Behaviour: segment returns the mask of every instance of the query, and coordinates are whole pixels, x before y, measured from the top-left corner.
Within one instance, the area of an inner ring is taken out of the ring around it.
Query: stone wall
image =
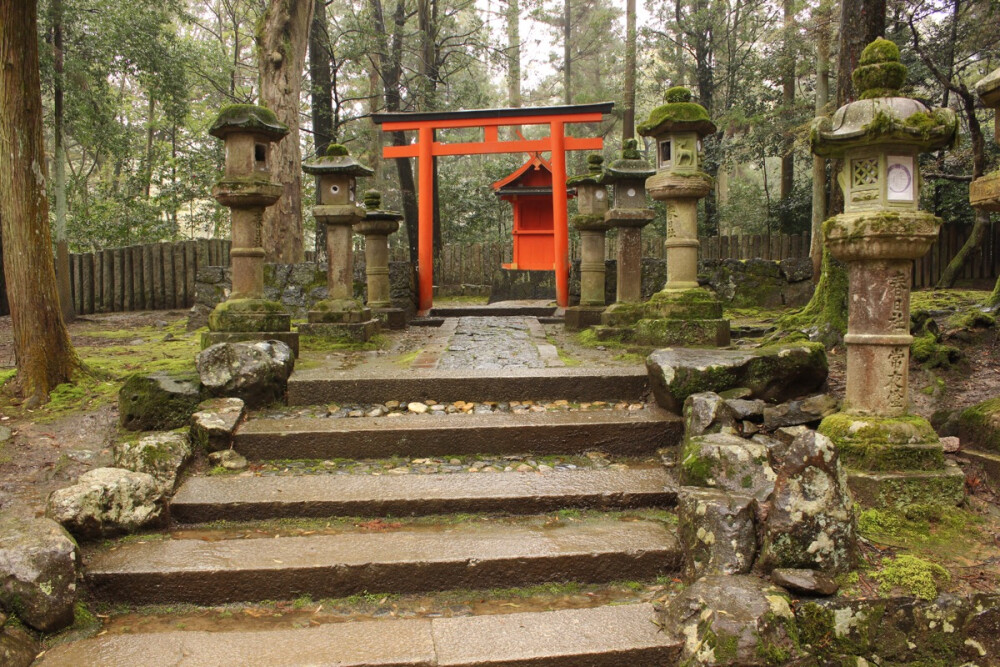
[[[308,310],[314,303],[326,298],[328,294],[325,263],[304,262],[299,264],[264,264],[265,298],[283,303],[295,319],[306,319]],[[216,304],[227,298],[231,290],[231,271],[229,267],[209,266],[198,269],[195,282],[195,303],[190,312],[188,324],[189,330],[207,325],[208,315]],[[390,298],[394,307],[404,309],[411,318],[415,312],[415,279],[409,262],[389,262]],[[357,298],[366,299],[365,263],[363,255],[355,256],[354,267],[354,291]]]

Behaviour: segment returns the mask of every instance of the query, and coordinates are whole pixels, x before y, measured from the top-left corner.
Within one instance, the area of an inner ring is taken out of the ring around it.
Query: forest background
[[[603,124],[573,127],[571,132],[604,136],[606,159],[613,159],[632,123],[642,121],[671,85],[688,85],[720,129],[705,142],[707,169],[717,180],[717,191],[704,202],[700,222],[702,234],[802,233],[811,230],[814,175],[824,175],[821,191],[829,191],[825,166],[816,173],[806,137],[812,117],[835,109],[839,31],[862,31],[862,25],[840,25],[841,5],[831,0],[654,0],[636,8],[633,0],[177,0],[40,0],[39,31],[42,82],[53,236],[77,252],[163,240],[228,235],[228,214],[209,195],[222,169],[222,145],[206,133],[219,108],[231,103],[261,103],[261,68],[300,67],[301,91],[290,103],[300,122],[297,153],[304,159],[323,152],[330,142],[342,143],[377,173],[360,187],[382,189],[387,207],[405,210],[411,238],[415,236],[412,167],[381,160],[381,146],[398,139],[382,136],[368,117],[382,111],[423,111],[615,101],[617,109]],[[910,73],[905,94],[959,111],[965,137],[969,137],[969,113],[961,94],[1000,63],[1000,9],[996,0],[926,0],[887,3],[884,35],[898,44]],[[437,165],[436,244],[510,240],[510,207],[498,203],[489,185],[522,164],[526,155],[442,158]],[[956,149],[927,156],[923,165],[925,206],[949,223],[973,222],[967,187],[975,168],[975,144],[967,139]],[[313,248],[314,224],[308,213],[314,185],[304,178],[300,245],[278,242],[268,249],[271,260],[301,261],[301,251]],[[982,159],[996,161],[991,124],[969,95],[983,125]],[[583,153],[570,155],[569,173],[585,170]],[[632,85],[637,121],[625,120]],[[646,233],[663,235],[663,214]],[[407,245],[407,234],[396,234],[393,242]],[[630,41],[629,20],[637,26]]]

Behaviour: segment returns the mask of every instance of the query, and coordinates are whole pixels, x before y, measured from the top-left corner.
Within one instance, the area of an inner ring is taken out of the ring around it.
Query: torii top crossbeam
[[[404,112],[375,114],[371,119],[385,131],[417,131],[416,142],[401,146],[385,146],[382,153],[385,158],[418,158],[418,235],[419,313],[427,314],[433,304],[433,157],[440,156],[533,152],[550,152],[553,178],[553,213],[555,256],[554,266],[557,302],[560,307],[568,306],[568,281],[569,275],[567,194],[564,186],[566,179],[566,150],[602,150],[604,141],[600,137],[584,138],[568,137],[565,133],[565,124],[598,122],[615,107],[612,101],[592,104],[543,107],[469,110],[434,112]],[[549,125],[549,137],[539,139],[499,140],[499,126]],[[479,127],[483,129],[483,141],[444,143],[434,140],[434,130]]]

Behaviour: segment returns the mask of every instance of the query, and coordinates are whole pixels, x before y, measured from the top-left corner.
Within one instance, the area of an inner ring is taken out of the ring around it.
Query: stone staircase
[[[461,589],[511,588],[556,582],[650,581],[680,572],[682,555],[672,522],[660,510],[672,508],[677,496],[667,470],[659,464],[658,450],[678,445],[683,429],[679,418],[648,403],[636,410],[551,409],[527,414],[436,414],[346,418],[254,416],[237,431],[233,447],[253,462],[288,461],[290,473],[258,476],[193,474],[179,487],[171,506],[172,532],[158,539],[130,538],[86,553],[86,579],[93,596],[108,603],[216,605],[251,601],[337,598],[368,593],[400,594]],[[674,665],[681,645],[658,627],[651,604],[639,603],[550,611],[362,621],[280,630],[183,631],[107,635],[49,650],[40,664],[163,665],[295,665],[610,666]],[[515,400],[580,402],[612,398],[634,404],[643,400],[644,384],[636,373],[543,369],[463,381],[469,374],[434,372],[397,378],[344,379],[297,371],[288,393],[299,406],[337,401],[383,402],[395,398],[476,402]],[[480,454],[513,462],[539,456],[575,456],[598,449],[611,465],[558,466],[546,472],[472,472],[392,474],[372,463],[375,473],[324,472],[318,460],[436,457],[449,462]],[[311,474],[296,474],[295,460],[309,460]],[[359,530],[371,521],[389,530]],[[254,531],[263,521],[276,530]]]

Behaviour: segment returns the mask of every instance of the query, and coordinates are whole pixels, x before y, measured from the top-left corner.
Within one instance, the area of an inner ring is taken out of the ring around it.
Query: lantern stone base
[[[890,507],[903,508],[914,505],[954,506],[964,501],[965,485],[964,474],[957,466],[946,460],[938,436],[926,419],[913,415],[894,417],[872,417],[841,413],[825,417],[818,430],[833,441],[848,475],[848,485],[856,501],[862,506],[875,508]]]
[[[362,305],[359,301],[352,299],[337,299],[317,302],[308,313],[308,323],[347,324],[354,324],[365,323],[373,319],[371,309]]]
[[[1000,171],[995,171],[973,181],[970,185],[970,204],[976,208],[988,211],[1000,211]]]
[[[280,303],[263,299],[237,298],[218,303],[209,316],[209,329],[213,332],[290,332],[291,316]]]
[[[379,321],[375,318],[363,322],[341,323],[303,323],[298,325],[299,334],[340,341],[361,343],[369,341],[379,330]]]
[[[212,345],[220,343],[251,342],[278,340],[288,345],[297,359],[299,355],[299,333],[287,331],[255,332],[219,332],[209,331],[201,334],[201,348],[206,349]]]
[[[384,327],[395,330],[407,329],[407,320],[406,313],[403,309],[390,307],[382,308],[372,308],[372,313]]]
[[[606,310],[604,306],[574,306],[566,309],[564,319],[564,326],[567,331],[579,331],[595,325],[600,325],[602,313]]]
[[[658,347],[693,346],[709,346],[724,347],[730,345],[730,330],[729,321],[722,318],[722,305],[715,295],[707,290],[697,288],[684,290],[664,290],[656,294],[647,303],[617,303],[608,308],[601,318],[602,327],[596,327],[595,332],[600,340],[615,338]]]

